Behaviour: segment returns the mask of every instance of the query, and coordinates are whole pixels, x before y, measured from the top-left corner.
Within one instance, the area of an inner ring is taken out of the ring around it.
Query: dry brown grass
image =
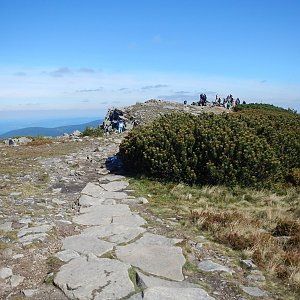
[[[132,180],[131,187],[137,190],[140,195],[152,194],[150,205],[153,212],[161,217],[180,216],[187,228],[195,228],[210,235],[214,240],[235,250],[240,256],[251,258],[272,277],[277,278],[287,283],[296,290],[300,291],[300,224],[299,220],[300,204],[300,197],[299,188],[293,188],[278,192],[262,190],[260,191],[236,188],[231,190],[224,187],[191,187],[181,184],[166,184],[148,180]]]

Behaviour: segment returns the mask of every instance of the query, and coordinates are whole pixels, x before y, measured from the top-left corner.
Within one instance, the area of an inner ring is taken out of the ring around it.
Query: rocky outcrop
[[[206,112],[218,113],[228,112],[228,110],[222,107],[213,106],[209,104],[207,106],[185,105],[180,103],[160,100],[155,99],[151,99],[143,103],[137,103],[133,105],[127,107],[121,108],[110,108],[107,113],[104,123],[104,127],[109,131],[117,128],[118,120],[123,120],[125,124],[125,129],[128,130],[132,129],[135,126],[151,122],[158,117],[175,111],[182,112],[190,113],[196,115]]]

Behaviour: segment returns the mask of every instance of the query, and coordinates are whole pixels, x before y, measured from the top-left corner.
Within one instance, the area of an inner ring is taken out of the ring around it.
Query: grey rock
[[[133,295],[127,300],[143,300],[143,296],[142,293],[138,293]]]
[[[113,199],[117,199],[121,200],[126,198],[127,196],[127,194],[123,192],[119,192],[107,191],[105,190],[101,187],[97,185],[92,183],[88,183],[81,193],[84,194],[97,198]]]
[[[16,287],[24,281],[25,277],[18,275],[12,275],[10,278],[10,281],[11,287],[14,287],[12,288]]]
[[[22,192],[14,192],[10,193],[10,196],[18,196],[22,195]]]
[[[52,202],[58,205],[61,205],[67,203],[65,201],[57,199],[58,198],[54,198],[53,197]]]
[[[87,183],[87,185],[85,187],[81,192],[83,194],[84,194],[94,197],[100,197],[101,193],[105,190],[98,185],[91,183]]]
[[[209,272],[223,272],[230,273],[230,274],[234,273],[234,271],[225,266],[221,265],[210,260],[204,260],[198,264],[198,266],[202,271]]]
[[[21,137],[17,139],[17,142],[20,144],[27,144],[33,141],[31,140],[33,139],[30,139],[26,137]]]
[[[116,204],[116,201],[112,199],[98,198],[93,197],[86,195],[82,195],[79,199],[79,204],[82,206],[86,206],[103,205],[112,205]]]
[[[80,256],[76,251],[69,249],[65,250],[64,250],[57,253],[56,254],[55,256],[61,260],[62,261],[67,262],[71,260],[72,259],[76,258]]]
[[[22,293],[24,296],[29,298],[34,296],[38,291],[38,289],[24,289],[23,288]]]
[[[19,259],[24,257],[24,254],[16,254],[11,257],[14,259]]]
[[[82,133],[78,130],[76,130],[70,135],[74,137],[79,137],[81,134]]]
[[[182,267],[185,263],[185,259],[182,253],[182,249],[179,247],[172,246],[176,241],[161,236],[157,236],[150,234],[145,234],[142,238],[135,242],[125,246],[118,246],[116,249],[116,254],[119,259],[139,268],[148,273],[159,276],[174,280],[181,281],[184,279],[182,272]]]
[[[144,293],[144,300],[199,300],[213,300],[214,298],[208,295],[208,293],[202,289],[198,288],[185,288],[163,287],[154,287],[152,288],[146,289]]]
[[[32,219],[28,217],[24,217],[20,219],[19,222],[21,224],[28,224],[32,222]]]
[[[248,260],[241,260],[241,263],[242,267],[246,268],[247,269],[256,269],[257,267],[253,262],[251,259],[246,259]]]
[[[92,299],[98,300],[105,299],[119,299],[124,297],[135,290],[133,284],[129,278],[128,273],[129,265],[116,260],[107,259],[105,258],[99,259],[91,256],[87,259],[86,257],[80,257],[72,260],[67,264],[61,267],[54,280],[55,284],[65,293],[68,298],[81,300]]]
[[[12,222],[7,222],[0,224],[0,230],[4,231],[5,232],[11,231],[12,229]]]
[[[267,296],[267,293],[259,288],[257,287],[241,286],[242,289],[245,293],[254,297],[262,297]]]
[[[24,236],[28,234],[45,233],[51,230],[54,227],[51,225],[40,225],[42,226],[38,226],[26,228],[22,228],[17,234],[17,235],[19,238]]]
[[[143,218],[138,215],[134,214],[130,214],[132,215],[118,216],[114,216],[111,221],[112,223],[117,224],[118,224],[130,227],[141,226],[146,224],[147,223]]]
[[[5,268],[1,268],[0,271],[0,279],[5,279],[13,275],[13,273],[11,269],[7,267],[3,267]]]
[[[158,245],[169,246],[173,246],[183,241],[181,240],[183,239],[172,238],[168,238],[164,236],[150,233],[146,233],[138,242],[140,245],[152,245],[156,246]]]
[[[266,279],[265,280],[265,276],[264,276],[261,271],[257,270],[252,270],[250,275],[246,276],[247,280],[251,283],[255,283],[253,284],[259,283],[257,284],[261,283],[264,283]]]
[[[36,240],[43,241],[46,239],[47,235],[46,233],[37,233],[35,234],[29,234],[24,236],[19,239],[19,242],[23,244],[23,245],[27,245],[32,243],[32,242]]]
[[[83,230],[82,234],[99,238],[105,238],[105,240],[110,242],[119,244],[122,243],[127,243],[146,231],[146,229],[145,228],[137,227],[130,227],[119,224],[117,224],[111,223],[111,224],[103,226],[94,226]]]
[[[124,190],[129,184],[127,181],[115,181],[105,184],[100,184],[101,187],[107,191],[112,192]]]
[[[119,175],[109,174],[104,176],[100,178],[99,177],[99,181],[114,181],[121,180],[125,179],[125,176]]]
[[[118,216],[130,216],[131,214],[130,210],[128,205],[121,204],[117,204],[115,205],[105,205],[93,206],[85,208],[81,208],[80,211],[81,215],[77,216],[73,218],[73,222],[83,225],[104,225],[108,224],[112,222],[113,217]]]
[[[162,287],[170,287],[179,288],[196,287],[200,287],[197,285],[189,282],[183,281],[179,281],[181,282],[175,281],[165,280],[157,277],[149,276],[146,275],[138,271],[137,274],[137,282],[138,286],[144,289],[146,288],[157,287],[161,286]]]
[[[142,204],[146,204],[150,202],[146,199],[148,198],[143,197],[139,197],[137,198]]]
[[[97,256],[100,256],[109,251],[112,250],[115,244],[101,240],[96,237],[84,235],[85,234],[82,234],[73,236],[66,237],[63,241],[63,249],[67,250],[73,250],[79,253],[84,254],[89,254],[91,253]]]

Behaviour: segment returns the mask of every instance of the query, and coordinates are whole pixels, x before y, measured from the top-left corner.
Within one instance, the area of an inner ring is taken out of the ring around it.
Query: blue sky
[[[23,116],[39,117],[43,111],[50,116],[72,112],[72,116],[91,117],[100,116],[109,106],[122,106],[153,98],[181,101],[197,100],[199,93],[204,92],[212,99],[216,93],[224,97],[230,93],[247,101],[264,102],[300,110],[300,39],[299,35],[300,21],[300,1],[289,0],[215,1],[188,0],[182,1],[158,0],[114,0],[110,1],[92,0],[0,0],[0,119],[16,115],[13,111],[26,112]]]

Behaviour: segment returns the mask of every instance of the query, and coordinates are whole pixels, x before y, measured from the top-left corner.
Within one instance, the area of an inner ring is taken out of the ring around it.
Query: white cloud
[[[300,111],[300,90],[299,86],[282,83],[273,83],[268,80],[252,79],[254,80],[217,77],[209,77],[192,74],[146,73],[96,72],[91,72],[65,67],[63,68],[51,68],[22,70],[27,76],[15,76],[20,70],[14,69],[6,70],[0,69],[0,110],[25,110],[30,108],[43,109],[89,109],[93,110],[104,109],[117,103],[122,106],[157,97],[161,95],[166,99],[180,101],[186,98],[198,100],[198,93],[205,92],[212,100],[216,93],[221,97],[225,97],[230,94],[243,100],[271,103],[281,106],[294,108]],[[82,102],[84,93],[88,93],[89,102]],[[36,104],[26,107],[26,103]]]

